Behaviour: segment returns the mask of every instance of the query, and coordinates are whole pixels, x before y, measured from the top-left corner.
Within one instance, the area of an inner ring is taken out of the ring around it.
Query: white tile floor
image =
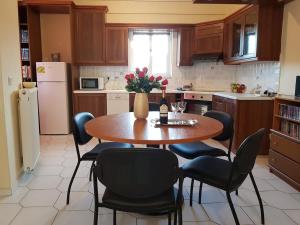
[[[0,225],[93,225],[93,185],[88,179],[90,164],[86,162],[82,163],[72,187],[71,200],[70,205],[66,206],[66,192],[69,181],[76,163],[76,155],[72,135],[64,136],[41,136],[41,157],[35,170],[30,174],[25,174],[20,178],[17,189],[12,196],[0,197]],[[254,168],[253,172],[264,203],[266,219],[266,224],[275,225],[291,225],[300,224],[300,193],[268,171],[266,157],[259,157]],[[199,182],[196,182],[193,195],[195,201],[192,208],[188,205],[190,179],[184,181],[184,198],[186,199],[183,210],[183,219],[185,225],[205,225],[224,224],[233,225],[234,221],[225,196],[224,192],[206,185],[203,186],[202,206],[197,203]],[[232,195],[238,216],[241,224],[260,224],[260,214],[257,199],[250,179],[247,179],[239,190],[239,196]],[[167,225],[167,220],[165,216],[153,217],[130,213],[120,213],[116,216],[118,225]],[[112,225],[112,211],[107,209],[99,209],[99,225]],[[82,153],[90,148],[97,142],[94,140],[82,148]],[[104,187],[99,184],[99,194],[103,193]],[[185,159],[179,158],[180,162],[184,163]]]

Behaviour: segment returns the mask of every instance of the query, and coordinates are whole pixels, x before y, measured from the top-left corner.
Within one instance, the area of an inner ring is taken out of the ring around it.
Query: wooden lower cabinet
[[[270,171],[280,177],[286,181],[299,191],[300,191],[300,173],[299,175],[300,168],[300,164],[281,154],[271,149],[270,148],[269,161]]]
[[[235,153],[244,139],[261,128],[266,128],[268,133],[272,126],[273,104],[273,100],[239,100],[222,97],[214,95],[212,105],[213,110],[225,112],[229,114],[233,117],[234,121],[234,129],[233,152]],[[263,146],[259,153],[264,155],[268,154],[270,145],[268,136],[266,135]]]
[[[89,112],[91,113],[96,117],[102,116],[107,114],[107,109],[106,94],[98,93],[92,94],[94,93],[75,93],[74,96],[73,110],[75,115],[80,112]]]
[[[296,114],[297,110],[300,106],[300,100],[293,96],[281,95],[277,95],[274,101],[273,126],[271,130],[270,139],[270,148],[269,163],[270,171],[288,183],[299,191],[300,191],[300,138],[297,137],[297,129],[300,125],[300,120],[289,118]]]
[[[159,93],[152,93],[148,94],[148,101],[151,102],[160,103],[160,102],[162,95]],[[170,103],[173,102],[178,101],[180,97],[181,96],[175,96],[177,95],[172,93],[168,93],[166,94],[166,98],[168,102],[169,111],[170,109]],[[130,111],[133,111],[133,107],[134,103],[135,93],[130,93],[129,103],[129,107]]]

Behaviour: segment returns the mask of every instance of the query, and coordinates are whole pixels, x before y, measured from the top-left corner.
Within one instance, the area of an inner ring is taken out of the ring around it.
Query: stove
[[[190,92],[188,93],[184,93],[184,101],[187,102],[186,112],[188,113],[204,115],[207,111],[212,110],[212,96],[214,92],[198,92],[192,93],[194,92]]]

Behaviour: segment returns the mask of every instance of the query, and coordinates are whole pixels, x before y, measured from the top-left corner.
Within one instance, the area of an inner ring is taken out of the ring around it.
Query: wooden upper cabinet
[[[192,26],[190,27],[184,27],[179,29],[178,32],[178,42],[177,61],[177,66],[191,66],[193,65],[192,54],[194,38],[194,27]]]
[[[106,45],[105,52],[106,64],[109,65],[122,65],[127,66],[128,64],[128,28],[126,27],[119,27],[107,26],[105,29],[105,41],[106,39],[105,47]]]
[[[105,64],[105,17],[106,7],[95,7],[91,8],[87,7],[80,7],[75,7],[75,27],[74,31],[75,35],[75,63],[80,64],[88,64],[101,65]]]
[[[281,46],[281,39],[283,11],[283,5],[273,4],[275,5],[251,5],[247,6],[225,19],[224,32],[224,45],[223,52],[225,64],[238,64],[251,61],[279,61]]]
[[[194,55],[222,55],[223,51],[223,28],[224,24],[223,21],[214,21],[212,22],[197,24],[195,28],[195,38],[193,52]]]

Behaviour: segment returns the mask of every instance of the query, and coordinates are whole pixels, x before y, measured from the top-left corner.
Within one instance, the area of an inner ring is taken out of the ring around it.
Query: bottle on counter
[[[165,87],[162,87],[162,97],[160,103],[160,123],[163,124],[167,124],[168,122],[168,103],[166,99],[165,94],[166,90]]]

